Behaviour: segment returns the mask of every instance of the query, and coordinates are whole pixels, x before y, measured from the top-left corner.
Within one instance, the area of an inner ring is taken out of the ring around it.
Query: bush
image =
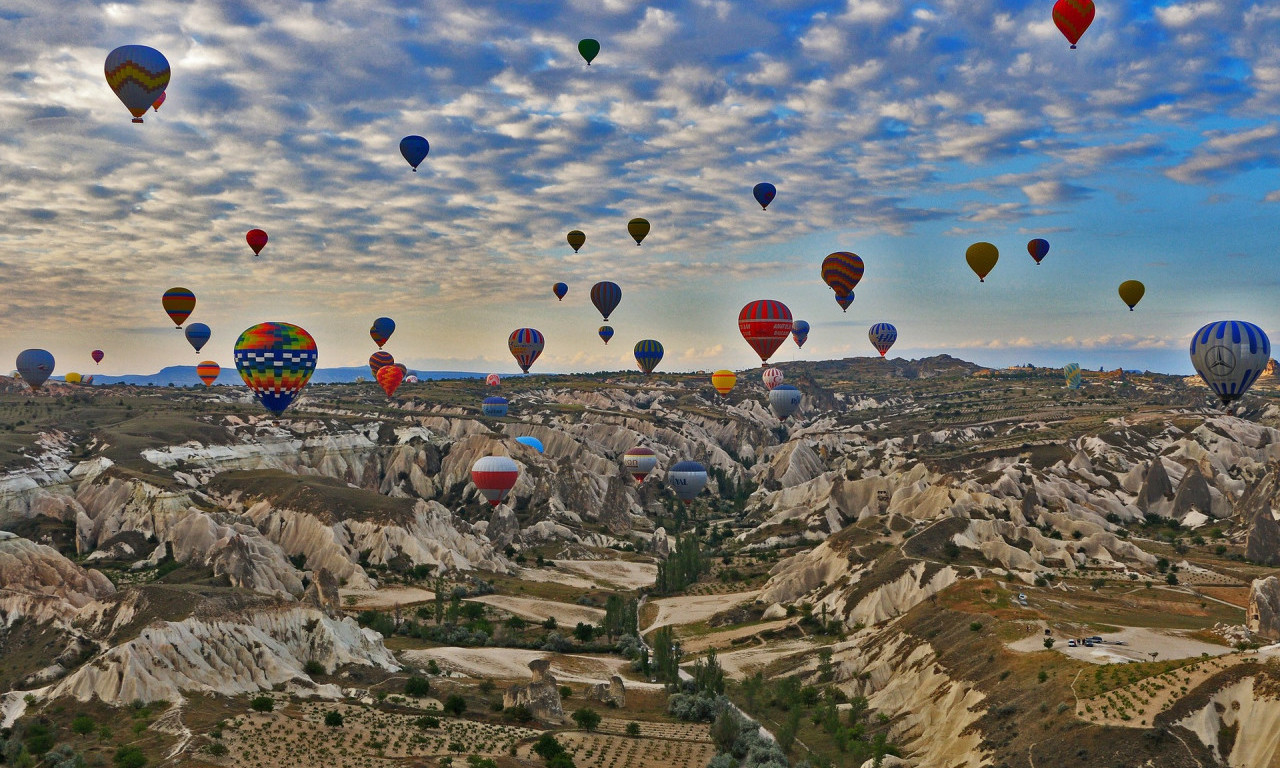
[[[404,693],[409,696],[418,697],[426,696],[429,692],[430,688],[429,682],[426,678],[418,676],[410,676],[406,681],[404,687]]]
[[[601,715],[594,710],[588,707],[584,707],[577,710],[572,714],[572,718],[580,727],[589,732],[595,730],[601,720]]]
[[[260,695],[251,700],[250,705],[253,710],[259,712],[271,712],[274,708],[274,701],[270,696]]]
[[[533,720],[533,716],[526,706],[522,705],[517,705],[504,709],[504,715],[508,718],[517,722],[526,723]]]
[[[448,697],[444,703],[444,711],[456,717],[460,716],[466,711],[467,707],[465,699],[459,694],[453,694]]]
[[[626,735],[633,738],[639,737],[641,733],[641,728],[638,722],[627,722],[626,729]]]
[[[533,752],[544,759],[549,765],[552,759],[556,756],[565,753],[565,749],[558,741],[552,733],[548,731],[541,734],[532,748]]]
[[[324,723],[327,727],[334,728],[342,727],[344,723],[343,715],[338,710],[332,710],[327,712],[324,718]]]
[[[113,765],[119,768],[141,768],[146,765],[147,761],[146,757],[139,747],[131,745],[126,745],[117,749],[112,758]]]
[[[969,625],[969,629],[974,632],[979,632],[983,627],[983,623],[975,621]]]
[[[72,719],[71,728],[74,733],[81,735],[87,735],[94,732],[97,727],[94,720],[89,715],[81,714]]]
[[[440,723],[439,718],[432,716],[422,716],[415,719],[415,724],[418,728],[424,730],[440,728]]]
[[[559,686],[559,694],[562,699],[570,698],[572,694],[572,687],[565,685]]]
[[[205,747],[205,751],[214,756],[224,756],[229,752],[229,748],[225,744],[218,742],[209,744]]]
[[[320,661],[312,659],[307,661],[304,665],[303,672],[309,676],[313,676],[325,674],[327,670],[323,664]]]

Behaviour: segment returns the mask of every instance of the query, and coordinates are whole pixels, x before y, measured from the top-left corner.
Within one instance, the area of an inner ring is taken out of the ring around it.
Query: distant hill
[[[196,366],[168,366],[154,374],[113,376],[94,374],[93,385],[103,385],[117,383],[145,386],[166,386],[170,384],[181,386],[203,384],[196,372]],[[317,369],[311,379],[311,383],[352,383],[359,377],[370,381],[370,372],[367,366],[343,367]],[[420,380],[484,378],[486,373],[451,371],[416,371],[411,369],[410,374],[416,375]],[[236,369],[224,367],[216,382],[221,385],[244,385]]]

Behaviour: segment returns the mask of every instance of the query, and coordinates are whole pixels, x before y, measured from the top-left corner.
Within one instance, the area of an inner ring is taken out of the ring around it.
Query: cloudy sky
[[[56,354],[59,372],[90,368],[89,349],[106,350],[102,373],[143,372],[211,357],[228,366],[235,336],[253,322],[283,319],[313,332],[324,367],[362,363],[375,348],[366,333],[375,316],[390,315],[400,326],[386,349],[411,367],[515,371],[505,340],[517,326],[540,328],[548,345],[534,371],[634,368],[630,347],[641,338],[659,339],[668,351],[659,371],[758,365],[736,328],[737,310],[750,299],[778,298],[814,328],[803,351],[788,343],[776,360],[874,354],[865,332],[874,321],[893,322],[901,334],[891,356],[946,353],[988,364],[1067,362],[1190,373],[1186,340],[1205,321],[1237,318],[1280,332],[1274,245],[1280,238],[1280,6],[1270,2],[1098,0],[1097,18],[1074,52],[1052,24],[1050,0],[673,1],[654,4],[624,0],[233,2],[8,0],[0,10],[0,176],[0,356],[38,345]],[[110,49],[129,42],[153,46],[169,57],[173,74],[165,106],[137,126],[104,82],[103,61]],[[203,355],[195,356],[160,309],[160,293],[177,284],[196,291],[195,314],[215,332]],[[853,306],[843,314],[817,273],[823,256],[834,250],[854,250],[868,265]],[[625,291],[609,347],[600,343],[588,287],[601,278],[617,281]],[[965,247],[978,239],[997,244],[1001,261],[982,285],[964,264]],[[407,133],[428,137],[432,152],[415,175],[398,153]],[[1115,292],[1126,278],[1144,281],[1148,295],[1129,313]],[[756,181],[776,183],[779,195],[766,213],[750,197]],[[654,225],[642,248],[627,238],[626,221],[639,215]],[[254,226],[271,234],[261,258],[254,258],[243,237]],[[600,40],[601,55],[587,68],[575,49],[584,36]],[[1053,248],[1039,267],[1024,250],[1032,237],[1046,237]],[[563,239],[575,227],[588,241],[576,256]],[[557,279],[571,286],[562,304],[550,292]]]

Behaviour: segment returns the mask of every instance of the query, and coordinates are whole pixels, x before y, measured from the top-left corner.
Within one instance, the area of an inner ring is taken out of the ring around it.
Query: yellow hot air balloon
[[[711,379],[712,385],[721,396],[726,395],[730,393],[736,384],[737,374],[730,370],[718,370],[713,373]]]
[[[998,248],[989,242],[977,242],[968,247],[966,251],[966,261],[971,268],[979,277],[981,282],[985,282],[985,276],[991,272],[998,260]]]
[[[585,244],[585,233],[579,230],[573,230],[568,233],[566,238],[569,245],[574,249],[575,253]]]
[[[82,381],[82,375],[76,372],[69,372],[64,377],[64,382],[71,384],[80,384]]]
[[[643,218],[634,218],[627,223],[627,230],[636,242],[638,247],[650,231],[650,222]]]
[[[1123,282],[1119,285],[1118,292],[1121,299],[1129,308],[1131,312],[1145,294],[1145,286],[1141,282],[1134,280],[1128,280]]]

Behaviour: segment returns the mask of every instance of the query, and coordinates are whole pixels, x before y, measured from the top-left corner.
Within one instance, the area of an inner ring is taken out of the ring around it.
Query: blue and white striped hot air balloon
[[[1192,338],[1190,346],[1190,357],[1198,373],[1225,405],[1239,399],[1262,374],[1270,359],[1270,344],[1267,335],[1256,325],[1242,321],[1231,320],[1213,322],[1201,327]]]

